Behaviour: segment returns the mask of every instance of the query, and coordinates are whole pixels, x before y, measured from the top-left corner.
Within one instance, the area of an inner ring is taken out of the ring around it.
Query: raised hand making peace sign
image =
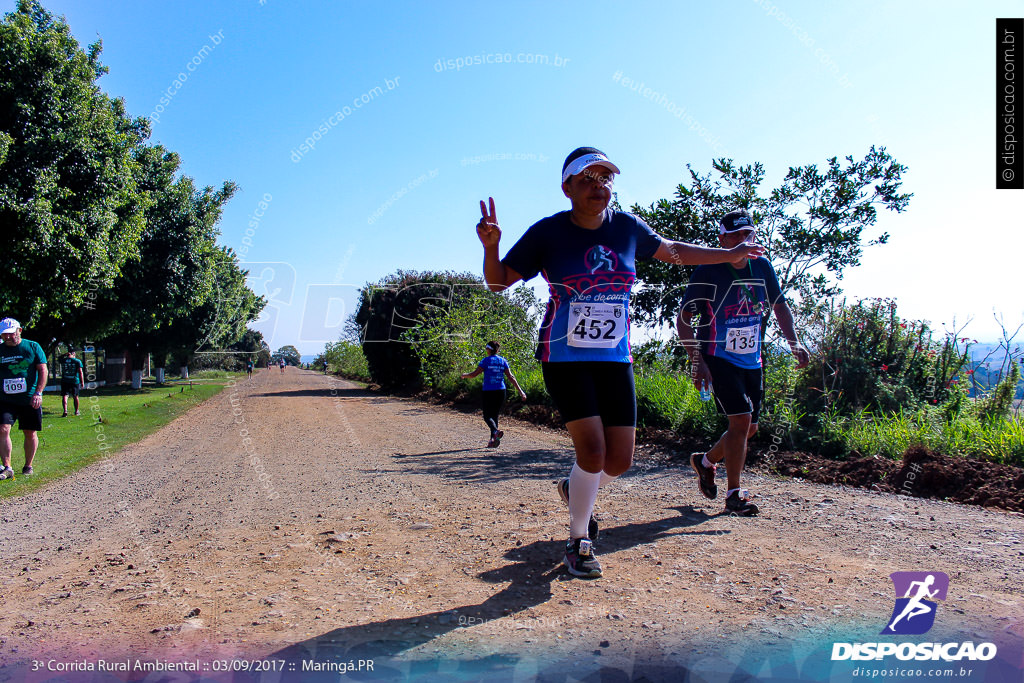
[[[482,217],[476,227],[477,234],[484,247],[497,247],[499,243],[501,235],[501,231],[497,221],[494,199],[489,196],[489,212],[488,207],[481,199],[480,206]]]

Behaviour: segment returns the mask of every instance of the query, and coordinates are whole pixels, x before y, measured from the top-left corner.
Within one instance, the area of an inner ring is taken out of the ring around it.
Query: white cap
[[[608,158],[604,153],[595,150],[595,152],[582,155],[573,160],[564,167],[562,174],[562,183],[566,182],[571,176],[579,174],[589,166],[598,164],[606,166],[614,173],[620,173],[619,168],[613,163]]]
[[[14,318],[8,317],[0,320],[0,334],[7,333],[13,333],[21,328],[21,324]]]

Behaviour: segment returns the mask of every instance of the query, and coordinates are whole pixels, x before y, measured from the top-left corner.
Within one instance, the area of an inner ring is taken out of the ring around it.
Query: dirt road
[[[983,681],[1020,673],[1019,647],[1024,633],[1024,518],[1018,514],[752,475],[747,481],[764,513],[753,519],[731,517],[698,495],[691,472],[639,465],[601,493],[597,508],[603,531],[597,548],[606,576],[594,582],[569,578],[559,566],[568,518],[552,484],[569,470],[572,453],[565,433],[509,424],[500,450],[484,449],[486,429],[478,417],[366,392],[337,379],[291,368],[260,371],[126,450],[29,496],[3,501],[0,647],[2,680],[46,680],[49,670],[115,661],[200,661],[204,677],[224,677],[222,661],[249,656],[271,671],[237,674],[238,680],[339,680],[323,662],[365,663],[351,678],[447,680],[680,680],[687,669],[693,680],[712,680],[738,669],[768,679],[849,680],[853,662],[827,662],[834,640],[875,641],[894,607],[892,571],[942,571],[951,584],[928,641],[992,641],[1001,653]],[[143,679],[146,673],[99,674],[90,670],[87,680]]]

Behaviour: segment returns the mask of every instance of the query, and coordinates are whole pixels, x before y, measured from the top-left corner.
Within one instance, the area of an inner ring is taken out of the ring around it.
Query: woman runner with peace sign
[[[601,150],[583,146],[570,153],[563,164],[561,188],[572,208],[543,219],[531,226],[501,260],[499,256],[500,229],[493,198],[480,203],[482,216],[475,229],[484,249],[484,277],[491,291],[499,292],[521,280],[526,281],[541,272],[549,285],[550,297],[540,330],[536,356],[541,362],[546,388],[560,412],[575,446],[576,461],[567,478],[558,482],[558,492],[570,510],[570,532],[563,561],[573,576],[599,578],[602,570],[592,550],[598,527],[591,516],[599,487],[622,475],[632,464],[635,437],[636,403],[629,338],[628,303],[635,276],[635,260],[652,258],[680,265],[719,263],[763,254],[761,245],[742,244],[731,250],[704,247],[662,239],[644,221],[631,214],[609,209],[612,182],[619,169]]]

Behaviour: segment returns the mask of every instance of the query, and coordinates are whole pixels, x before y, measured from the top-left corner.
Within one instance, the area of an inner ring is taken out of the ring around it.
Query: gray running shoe
[[[752,497],[746,489],[741,489],[728,496],[725,503],[725,511],[734,515],[743,516],[756,516],[759,512],[758,506],[749,501]]]
[[[603,575],[600,565],[593,553],[593,543],[588,539],[571,539],[567,542],[563,562],[572,576],[584,578],[599,578]]]

